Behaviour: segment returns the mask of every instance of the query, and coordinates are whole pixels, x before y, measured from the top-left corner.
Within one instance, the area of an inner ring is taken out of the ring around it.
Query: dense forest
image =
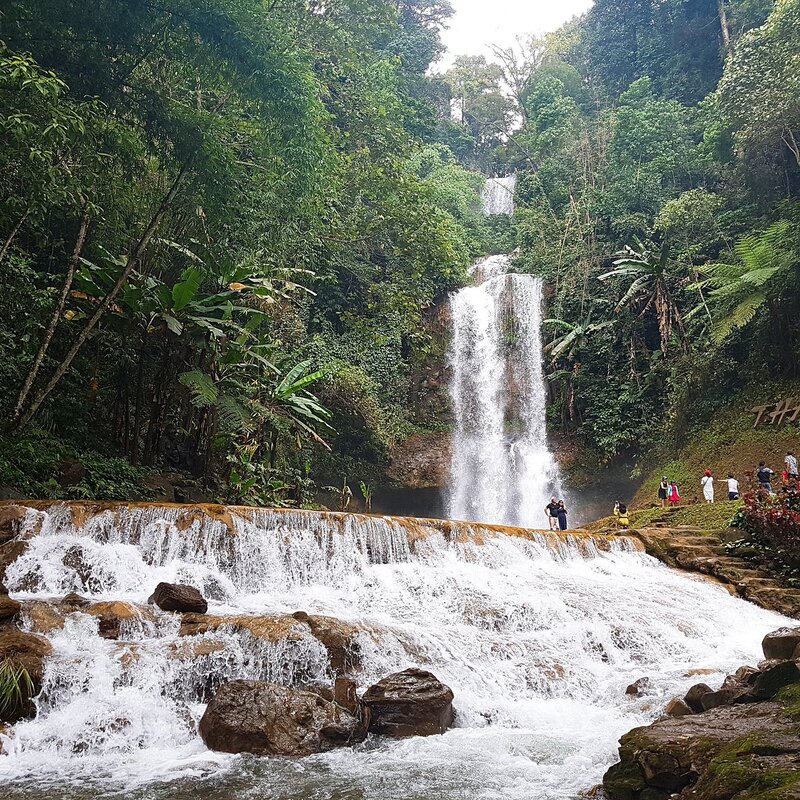
[[[10,0],[0,16],[0,399],[3,419],[0,483],[28,495],[142,497],[150,471],[180,471],[202,493],[231,502],[307,505],[321,486],[363,481],[365,497],[394,445],[415,431],[447,424],[419,404],[415,378],[425,365],[442,361],[443,342],[434,320],[449,291],[466,283],[469,261],[485,253],[514,251],[519,270],[542,275],[551,287],[546,335],[553,425],[571,433],[601,462],[682,435],[744,380],[798,377],[800,305],[800,0],[598,0],[589,12],[542,39],[525,37],[493,59],[460,56],[445,73],[429,69],[443,53],[439,34],[453,10],[439,0],[336,0],[329,2],[230,0],[92,0]],[[484,219],[480,210],[484,174],[517,173],[517,210],[511,220]]]

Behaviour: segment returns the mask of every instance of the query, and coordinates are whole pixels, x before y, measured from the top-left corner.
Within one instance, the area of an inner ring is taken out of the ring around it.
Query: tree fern
[[[179,376],[179,382],[189,390],[192,403],[197,407],[204,407],[211,406],[217,403],[219,396],[218,391],[212,378],[205,373],[199,370],[196,370],[184,373]]]

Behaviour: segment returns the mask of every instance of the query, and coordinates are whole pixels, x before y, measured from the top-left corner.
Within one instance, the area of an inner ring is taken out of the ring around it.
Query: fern
[[[219,398],[218,391],[212,378],[208,375],[198,370],[188,372],[184,373],[179,376],[179,382],[189,390],[192,403],[197,407],[206,407],[211,406],[217,403]]]
[[[226,395],[219,398],[217,405],[217,411],[221,428],[228,433],[233,433],[252,430],[253,427],[250,415],[245,407],[235,398],[231,396]]]

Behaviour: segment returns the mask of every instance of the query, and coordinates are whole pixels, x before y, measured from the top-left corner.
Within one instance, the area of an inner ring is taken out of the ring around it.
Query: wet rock
[[[800,627],[796,628],[791,628],[785,627],[767,634],[762,641],[762,647],[765,659],[770,660],[776,659],[787,660],[792,658],[795,651],[800,643]]]
[[[432,673],[420,669],[412,668],[388,676],[369,688],[362,697],[362,704],[370,710],[369,730],[373,733],[399,738],[411,736],[441,734],[452,725],[454,717],[452,702],[454,697],[451,689],[439,681]]]
[[[27,510],[24,506],[11,503],[0,505],[0,543],[4,543],[13,539],[20,532],[20,524],[27,514]]]
[[[694,712],[685,701],[679,698],[674,698],[666,704],[665,713],[671,717],[681,717],[693,714]]]
[[[208,608],[208,603],[199,591],[194,587],[184,584],[173,584],[162,582],[157,585],[155,590],[147,602],[156,605],[165,611],[200,613],[205,614]]]
[[[9,592],[3,581],[0,580],[0,596],[6,595],[6,597],[9,593]]]
[[[76,593],[72,592],[64,596],[58,604],[65,610],[73,610],[83,608],[89,605],[92,601]]]
[[[755,698],[762,700],[774,697],[781,688],[800,682],[800,667],[796,661],[773,661],[758,671],[754,678],[752,686],[752,693]]]
[[[27,624],[33,632],[46,634],[56,630],[62,629],[64,625],[64,616],[59,608],[45,601],[34,601],[26,601],[22,604],[23,608],[22,612]]]
[[[783,785],[770,781],[787,776],[787,770],[797,769],[800,747],[794,728],[796,724],[785,712],[780,703],[770,701],[751,705],[737,705],[716,708],[705,713],[677,718],[665,718],[649,726],[635,729],[621,738],[619,751],[620,761],[606,772],[603,783],[608,800],[666,800],[675,793],[698,800],[730,800],[734,797],[745,797],[742,791],[755,786],[770,787]],[[786,792],[773,795],[784,800],[797,796]]]
[[[103,601],[92,603],[81,611],[98,619],[98,632],[101,637],[109,639],[118,639],[124,631],[126,624],[137,622],[153,622],[153,617],[147,610],[137,607],[132,604],[120,601]]]
[[[752,701],[754,698],[747,687],[736,685],[731,685],[727,687],[723,687],[716,691],[712,691],[703,695],[700,702],[703,711],[707,711],[711,709],[736,703]]]
[[[0,662],[5,662],[17,673],[21,694],[21,700],[6,708],[0,714],[0,722],[14,722],[20,719],[35,714],[35,709],[30,699],[40,691],[45,659],[52,653],[52,647],[44,637],[31,633],[24,632],[12,627],[0,628]]]
[[[643,677],[638,679],[629,685],[626,689],[626,695],[635,696],[641,696],[648,693],[652,685],[651,679],[647,677]]]
[[[13,563],[26,552],[28,545],[28,541],[19,539],[13,539],[3,544],[0,544],[0,580],[6,581],[6,573],[7,567]],[[26,587],[16,586],[15,589],[26,591],[31,587]],[[0,542],[3,538],[0,534]]]
[[[308,615],[305,621],[309,626],[312,634],[325,648],[328,654],[331,669],[335,675],[340,676],[356,671],[360,665],[360,649],[357,637],[360,632],[358,628],[331,617],[312,615]]]
[[[701,700],[704,695],[712,692],[711,687],[704,683],[700,683],[692,686],[688,691],[684,698],[684,700],[694,713],[700,713],[704,710],[702,705]]]
[[[0,594],[0,624],[10,622],[20,612],[22,607],[19,602],[9,597],[7,593],[5,594]]]
[[[314,693],[261,682],[241,680],[223,684],[209,704],[200,722],[199,730],[205,744],[212,750],[234,753],[249,753],[258,755],[305,756],[364,740],[366,734],[358,720],[343,709]]]
[[[357,686],[355,681],[346,677],[337,677],[334,682],[333,699],[336,703],[344,708],[354,716],[358,714],[358,707]]]
[[[217,631],[220,627],[235,631],[247,631],[254,637],[272,642],[281,640],[300,641],[307,634],[303,627],[297,624],[296,620],[288,616],[256,615],[212,615],[185,613],[181,619],[180,636],[187,636],[203,635],[209,631]]]

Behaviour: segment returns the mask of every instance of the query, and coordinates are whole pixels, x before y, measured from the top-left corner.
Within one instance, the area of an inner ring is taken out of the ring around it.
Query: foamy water
[[[290,512],[232,516],[233,533],[223,523],[198,516],[188,526],[179,508],[107,511],[76,529],[65,509],[29,513],[28,528],[41,528],[27,553],[8,570],[9,589],[20,597],[49,598],[74,590],[97,599],[122,599],[142,604],[160,580],[180,580],[202,587],[211,597],[209,613],[319,613],[360,625],[361,666],[356,677],[362,689],[388,673],[414,665],[429,669],[455,691],[456,727],[444,735],[392,742],[371,738],[361,746],[295,761],[209,753],[195,731],[206,697],[222,680],[252,677],[291,685],[331,679],[325,649],[299,624],[292,639],[270,643],[235,629],[179,638],[177,616],[157,611],[154,622],[128,624],[118,642],[98,637],[96,620],[79,612],[69,615],[64,630],[49,634],[56,655],[49,661],[37,718],[18,724],[4,742],[10,754],[0,758],[0,776],[8,797],[253,798],[497,798],[549,800],[572,797],[597,782],[614,759],[619,735],[656,717],[666,701],[700,679],[686,675],[693,668],[714,669],[720,674],[701,678],[713,684],[742,663],[758,661],[761,637],[787,620],[732,597],[720,587],[673,572],[620,540],[607,553],[585,541],[552,546],[546,537],[524,539],[473,528],[467,537],[389,520]],[[627,698],[624,687],[644,675],[654,680],[652,697]]]

